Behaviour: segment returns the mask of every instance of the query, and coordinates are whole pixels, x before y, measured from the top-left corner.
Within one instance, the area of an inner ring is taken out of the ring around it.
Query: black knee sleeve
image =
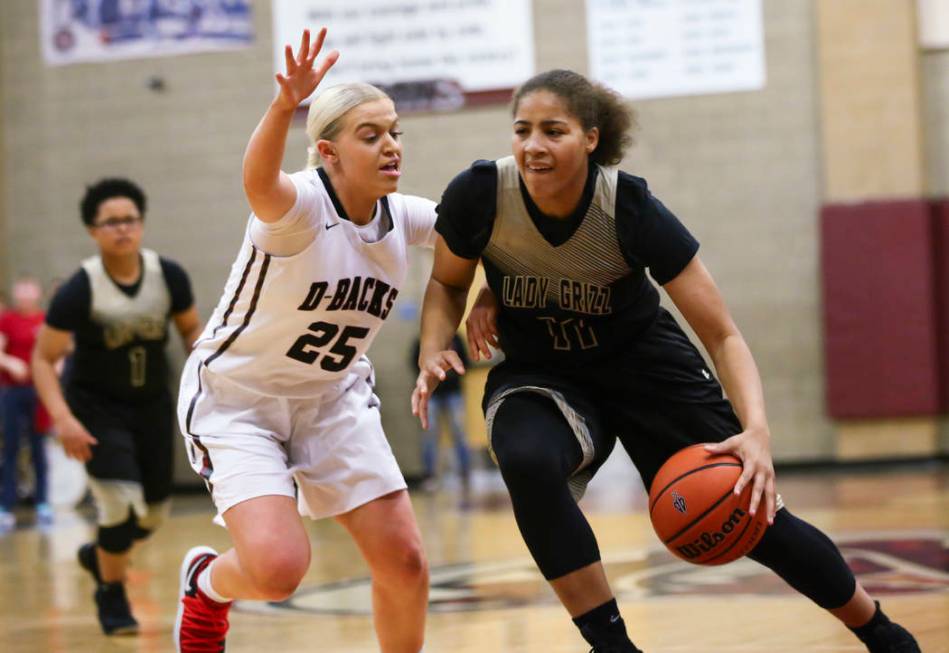
[[[140,541],[148,538],[153,532],[152,530],[144,528],[137,523],[136,523],[133,528],[132,536],[134,541]]]
[[[518,527],[534,559],[545,578],[551,580],[598,561],[600,557],[597,543],[588,523],[571,495],[567,481],[582,459],[582,453],[573,431],[553,401],[541,395],[529,392],[519,392],[505,398],[494,418],[491,435],[492,447],[502,475],[510,494]]]
[[[117,525],[107,527],[99,526],[97,536],[97,544],[104,550],[113,554],[120,554],[126,552],[131,548],[139,529],[134,512],[131,511],[127,520]]]
[[[791,586],[825,609],[833,609],[841,607],[853,597],[856,587],[855,577],[836,546],[824,533],[790,513],[786,508],[777,512],[774,522],[766,531],[761,540],[748,556],[771,569]]]

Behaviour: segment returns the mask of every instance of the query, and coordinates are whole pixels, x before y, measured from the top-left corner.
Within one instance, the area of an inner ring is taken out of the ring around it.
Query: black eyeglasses
[[[138,216],[126,216],[124,217],[119,217],[109,218],[93,225],[96,228],[105,228],[113,230],[117,230],[121,227],[125,227],[132,228],[137,226],[142,222],[142,218]]]

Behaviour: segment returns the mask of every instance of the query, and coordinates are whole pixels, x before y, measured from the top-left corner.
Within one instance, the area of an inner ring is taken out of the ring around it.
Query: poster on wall
[[[917,7],[918,36],[920,47],[926,50],[934,50],[949,49],[949,4],[944,0],[918,0]]]
[[[508,99],[511,89],[534,73],[533,33],[530,0],[359,0],[273,0],[274,64],[276,72],[284,69],[284,44],[298,45],[302,29],[307,26],[314,33],[323,25],[329,28],[325,49],[339,49],[342,56],[323,81],[326,85],[356,81],[372,83],[384,88],[395,100],[399,110],[451,110],[461,106]]]
[[[55,65],[164,56],[244,47],[253,41],[251,0],[41,0],[39,4],[42,47],[46,64]]]
[[[761,0],[587,0],[587,25],[591,76],[630,98],[637,99],[756,90],[764,87],[766,81],[763,24]]]

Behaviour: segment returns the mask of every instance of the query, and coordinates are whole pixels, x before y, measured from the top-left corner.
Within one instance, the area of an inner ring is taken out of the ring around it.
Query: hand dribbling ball
[[[710,453],[701,444],[688,447],[676,453],[663,464],[652,483],[649,499],[650,516],[655,532],[671,553],[690,563],[704,565],[722,565],[742,557],[752,550],[762,537],[768,525],[763,497],[754,516],[749,511],[752,483],[745,487],[741,495],[735,495],[733,489],[742,472],[742,462],[734,455]]]

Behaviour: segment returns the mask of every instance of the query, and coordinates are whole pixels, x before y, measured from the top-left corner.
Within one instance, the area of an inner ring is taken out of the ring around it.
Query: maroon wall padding
[[[821,253],[824,311],[828,412],[834,418],[871,418],[938,414],[940,406],[939,357],[934,270],[934,232],[931,208],[924,199],[826,205],[821,212]]]
[[[932,201],[933,236],[935,259],[935,282],[934,286],[935,306],[937,313],[937,333],[941,388],[941,408],[943,412],[949,411],[949,198]]]

